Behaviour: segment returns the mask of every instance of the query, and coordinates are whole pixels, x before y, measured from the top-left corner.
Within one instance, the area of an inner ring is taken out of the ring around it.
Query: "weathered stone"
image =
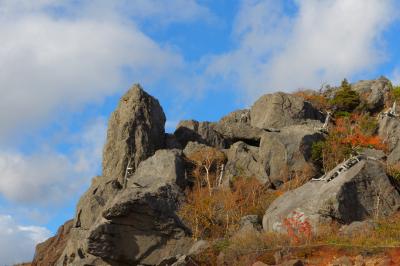
[[[34,266],[43,266],[54,265],[60,257],[64,250],[66,243],[69,238],[70,231],[73,226],[73,220],[69,220],[63,225],[59,228],[55,236],[48,239],[44,242],[37,245],[34,258],[32,264]]]
[[[104,207],[108,201],[108,200],[113,198],[117,193],[121,191],[122,187],[118,181],[113,178],[109,178],[107,181],[104,177],[97,176],[92,179],[92,183],[89,189],[83,194],[78,203],[76,210],[76,214],[74,220],[74,227],[79,227],[86,230],[89,229],[102,213]]]
[[[165,135],[165,148],[168,149],[183,149],[182,145],[181,144],[178,140],[175,135],[166,133],[168,134]]]
[[[379,121],[379,135],[382,139],[388,146],[388,151],[387,162],[390,164],[396,164],[400,162],[400,119],[395,117],[386,116]]]
[[[183,152],[186,157],[190,157],[190,155],[203,149],[209,147],[209,146],[197,142],[189,141],[186,146]]]
[[[108,261],[114,261],[119,263],[134,264],[156,265],[164,258],[171,257],[181,254],[186,254],[191,246],[192,242],[188,230],[175,213],[179,206],[182,198],[185,181],[183,161],[178,150],[160,150],[139,165],[137,171],[129,180],[127,189],[117,195],[106,207],[103,212],[103,219],[98,220],[96,224],[91,228],[88,240],[88,253]]]
[[[154,154],[155,151],[164,147],[164,137],[165,131],[164,127],[166,118],[164,113],[157,99],[154,98],[148,94],[138,85],[134,85],[121,99],[117,108],[112,114],[108,124],[107,139],[103,152],[103,176],[117,179],[121,181],[124,178],[128,163],[134,172],[139,163]]]
[[[363,80],[356,83],[351,84],[351,88],[355,91],[359,93],[361,102],[362,105],[372,112],[376,112],[382,110],[384,107],[385,103],[388,99],[390,97],[390,93],[391,83],[388,79],[384,77],[379,78],[374,80]]]
[[[353,159],[342,164],[335,168],[319,181],[311,181],[296,189],[288,192],[281,196],[272,203],[267,210],[263,218],[263,228],[267,231],[271,231],[286,232],[282,224],[284,218],[296,218],[303,222],[307,219],[315,232],[319,223],[334,220],[344,224],[349,224],[355,221],[360,221],[377,216],[382,217],[390,215],[399,210],[400,204],[400,196],[398,192],[392,185],[381,163],[375,160],[360,158],[356,160]],[[347,165],[348,170],[342,165]]]
[[[174,134],[183,147],[190,141],[201,143],[210,146],[218,148],[225,148],[227,145],[227,140],[218,132],[214,130],[215,124],[210,122],[200,122],[193,120],[184,120],[180,121]]]
[[[76,210],[76,214],[73,223],[73,228],[72,228],[65,248],[56,265],[84,265],[88,264],[99,265],[109,265],[103,260],[87,254],[87,238],[91,228],[100,217],[108,201],[114,198],[118,192],[120,192],[122,188],[119,182],[115,178],[94,177],[91,186],[79,200]]]
[[[263,165],[259,161],[259,148],[252,146],[241,141],[234,144],[227,150],[225,152],[227,156],[227,161],[225,169],[225,174],[224,176],[225,180],[231,180],[235,177],[254,177],[264,183],[268,181],[268,177],[265,171]]]
[[[238,141],[242,141],[253,146],[259,146],[260,139],[262,134],[263,134],[264,130],[257,128],[251,126],[250,121],[250,110],[239,110],[234,112],[233,112],[222,118],[219,122],[215,124],[214,129],[221,134],[228,140],[230,144]]]
[[[287,126],[303,123],[309,119],[314,120],[324,121],[324,115],[302,98],[294,95],[279,92],[272,94],[267,94],[258,99],[251,108],[250,113],[252,126],[263,129],[274,128],[281,128]]]
[[[273,183],[289,180],[295,173],[308,171],[312,174],[314,167],[311,157],[312,144],[324,138],[323,134],[317,131],[312,127],[304,125],[294,125],[288,127],[282,128],[280,132],[276,133],[275,132],[265,133],[264,134],[261,140],[259,151],[259,160],[263,166],[266,174]]]
[[[371,148],[362,148],[359,152],[359,154],[363,155],[367,157],[371,157],[376,159],[378,160],[382,160],[386,159],[386,155],[384,151],[382,150],[378,150]]]
[[[195,256],[199,254],[210,247],[210,243],[208,241],[204,240],[198,240],[193,244],[188,253],[188,255],[193,256]]]
[[[246,227],[250,227],[256,230],[261,230],[262,228],[262,222],[259,216],[257,215],[247,215],[240,218],[239,224],[241,229]]]
[[[372,221],[366,220],[368,221],[355,221],[348,225],[344,225],[340,228],[339,233],[340,235],[352,238],[352,237],[356,237],[360,235],[369,234],[377,225]]]

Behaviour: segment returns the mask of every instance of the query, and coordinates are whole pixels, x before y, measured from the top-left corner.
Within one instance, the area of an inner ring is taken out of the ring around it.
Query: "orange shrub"
[[[288,235],[291,240],[292,244],[308,243],[311,239],[312,235],[312,229],[311,225],[308,220],[309,219],[304,218],[304,215],[300,213],[294,211],[291,217],[286,217],[288,218],[283,219],[283,225],[286,230]]]
[[[322,148],[322,162],[324,167],[324,171],[326,172],[334,168],[338,164],[349,157],[351,154],[355,154],[360,148],[373,148],[382,150],[386,150],[386,146],[379,136],[375,135],[376,127],[376,123],[375,118],[364,115],[353,114],[353,116],[337,118],[335,122],[335,125],[329,128],[329,134]]]
[[[320,94],[304,91],[298,90],[300,91],[295,92],[294,95],[301,97],[305,100],[309,102],[315,107],[320,110],[325,110],[330,108],[330,104],[328,102],[327,98]]]
[[[197,186],[201,186],[206,185],[208,188],[209,193],[211,196],[213,186],[218,186],[222,180],[217,180],[218,172],[220,166],[225,163],[226,158],[223,152],[211,147],[207,147],[199,150],[189,155],[188,159],[193,163],[195,167],[192,174],[195,178],[196,184]]]
[[[193,238],[209,238],[213,239],[229,235],[237,230],[239,226],[239,221],[241,217],[251,214],[263,215],[266,209],[269,205],[278,195],[268,191],[266,187],[254,178],[238,178],[230,188],[223,188],[215,189],[211,195],[208,192],[208,188],[204,187],[195,186],[192,190],[188,191],[187,199],[178,213],[192,230]]]

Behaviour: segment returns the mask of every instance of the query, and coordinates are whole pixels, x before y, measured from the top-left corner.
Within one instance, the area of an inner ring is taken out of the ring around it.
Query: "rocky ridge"
[[[91,185],[79,201],[74,219],[62,226],[56,236],[37,247],[33,265],[186,265],[177,263],[184,260],[200,245],[191,238],[191,229],[186,226],[177,213],[185,198],[185,190],[192,184],[188,177],[187,156],[195,151],[208,146],[221,150],[227,157],[223,179],[226,186],[237,176],[255,177],[271,189],[278,187],[304,169],[312,169],[316,179],[322,169],[311,159],[312,145],[326,137],[326,132],[321,131],[326,114],[300,96],[279,92],[262,96],[249,110],[240,110],[230,113],[217,122],[200,122],[193,120],[180,121],[174,134],[164,133],[165,115],[158,101],[142,89],[139,85],[134,85],[121,99],[117,108],[110,117],[107,134],[107,139],[103,152],[103,171],[101,176],[93,178]],[[263,220],[263,229],[267,231],[281,231],[280,221],[284,217],[289,217],[295,212],[301,213],[314,224],[333,219],[345,224],[364,220],[376,214],[384,216],[397,211],[400,206],[400,196],[380,162],[372,158],[360,157],[355,165],[338,177],[331,180],[310,181],[297,189],[286,193],[273,202],[266,211]],[[351,86],[361,94],[369,110],[375,112],[382,111],[390,89],[386,78],[370,81],[362,81]],[[388,159],[392,164],[400,162],[398,125],[400,120],[395,117],[385,116],[379,122],[379,133],[389,144]],[[339,165],[324,177],[333,176],[343,166]],[[380,204],[377,211],[377,200]],[[258,217],[250,217],[254,221]]]

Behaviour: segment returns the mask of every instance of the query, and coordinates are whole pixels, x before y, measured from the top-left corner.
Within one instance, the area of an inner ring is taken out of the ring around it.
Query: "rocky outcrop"
[[[313,169],[314,165],[312,164],[311,155],[312,144],[324,138],[324,136],[313,128],[306,125],[293,125],[281,129],[280,132],[274,132],[264,133],[260,143],[259,154],[260,162],[272,182],[277,182],[286,181],[283,179],[290,179],[293,174],[297,172],[302,172],[308,169]]]
[[[183,151],[184,155],[189,158],[192,154],[200,151],[208,147],[207,145],[196,142],[195,142],[189,141],[191,142],[188,142],[184,150]]]
[[[85,230],[89,229],[92,225],[98,218],[101,214],[104,207],[109,200],[115,197],[116,194],[121,191],[122,187],[118,181],[113,178],[106,179],[100,176],[92,178],[92,183],[89,189],[82,196],[77,204],[76,213],[74,221],[74,227],[79,228],[85,229]]]
[[[181,152],[174,150],[159,150],[151,157],[140,164],[135,174],[130,178],[127,189],[120,193],[107,205],[102,214],[102,218],[91,229],[88,238],[88,253],[114,263],[124,263],[130,265],[142,264],[147,265],[157,265],[164,258],[184,254],[190,249],[192,241],[188,230],[183,224],[175,213],[178,208],[186,182]]]
[[[240,141],[233,144],[229,149],[225,151],[227,157],[227,161],[225,169],[226,171],[225,176],[225,180],[233,180],[234,177],[254,177],[258,179],[264,183],[268,181],[268,177],[265,171],[263,166],[260,162],[259,153],[259,148],[247,144],[241,141]]]
[[[214,129],[222,135],[228,140],[230,144],[240,141],[242,141],[253,146],[259,146],[259,143],[264,130],[251,126],[250,117],[250,110],[239,110],[233,112],[222,118],[219,122],[215,124]]]
[[[384,107],[390,96],[391,83],[388,79],[384,77],[379,78],[374,80],[363,80],[356,83],[351,84],[352,90],[356,91],[360,96],[361,104],[368,110],[372,112],[376,112],[381,111]]]
[[[164,131],[165,116],[157,100],[143,91],[139,85],[136,85],[122,97],[116,110],[110,118],[107,139],[103,154],[103,175],[94,178],[89,189],[80,199],[66,245],[56,265],[124,265],[124,260],[115,264],[114,257],[106,256],[99,256],[96,244],[96,238],[104,228],[120,232],[129,227],[125,226],[120,227],[115,224],[109,227],[105,226],[111,221],[122,220],[121,216],[104,216],[106,212],[111,210],[113,206],[119,206],[124,205],[117,199],[131,198],[140,205],[145,203],[148,196],[153,192],[153,198],[160,196],[161,201],[171,200],[172,202],[179,203],[177,196],[185,186],[182,153],[174,150],[167,151],[158,149],[165,147],[165,140],[169,140],[169,145],[175,141],[172,135],[166,135]],[[148,238],[143,239],[156,239],[158,235],[163,235],[162,241],[166,241],[169,236],[155,230],[149,231]],[[166,194],[172,198],[166,199],[159,195],[166,187],[172,187],[175,194]],[[148,224],[134,224],[138,231],[146,231]],[[124,254],[125,249],[121,246],[115,246],[114,254]],[[149,213],[155,217],[146,217],[150,219],[161,219],[156,210],[151,212],[149,208]],[[129,182],[124,183],[125,173],[128,163],[131,169],[128,173]],[[146,181],[154,183],[145,189]],[[177,235],[171,233],[170,237],[177,240]],[[167,241],[169,247],[173,249],[171,241]],[[141,260],[148,256],[141,253]],[[125,236],[120,234],[121,244]],[[128,185],[129,189],[123,189],[124,184]],[[131,212],[136,217],[142,214]],[[144,186],[138,186],[139,182]]]
[[[116,110],[112,114],[108,124],[107,139],[103,153],[103,176],[115,178],[121,181],[124,176],[128,163],[131,168],[133,173],[139,163],[154,154],[155,151],[164,147],[164,136],[165,132],[164,127],[166,119],[163,111],[157,99],[154,98],[148,94],[138,85],[134,85],[121,99]]]
[[[313,120],[317,120],[323,122],[324,118],[322,114],[308,102],[298,96],[297,96],[280,92],[272,94],[267,94],[258,99],[251,108],[250,112],[251,126],[263,129],[276,128],[281,128],[287,126],[303,123],[310,119]]]
[[[384,116],[379,122],[379,135],[382,139],[388,146],[388,151],[387,162],[392,165],[395,164],[400,163],[400,120],[398,117]]]
[[[56,265],[135,265],[140,262],[149,265],[155,265],[162,258],[183,254],[190,249],[191,241],[189,230],[184,226],[175,213],[182,199],[186,183],[183,155],[180,150],[159,150],[151,157],[140,163],[134,175],[130,177],[127,188],[122,190],[118,187],[115,194],[112,179],[105,183],[95,183],[99,179],[95,179],[91,187],[82,198],[77,207],[84,211],[77,213],[68,243]]]
[[[227,160],[218,169],[226,182],[237,177],[255,177],[272,188],[300,173],[310,176],[318,171],[311,159],[312,144],[323,139],[326,133],[320,133],[324,116],[308,102],[297,96],[284,93],[265,94],[248,110],[238,110],[227,115],[217,122],[200,122],[193,120],[181,121],[173,134],[164,133],[165,115],[158,101],[135,84],[121,99],[117,108],[110,118],[106,142],[103,153],[103,174],[93,179],[90,187],[79,201],[74,219],[61,227],[57,235],[38,246],[35,258],[36,265],[82,266],[87,265],[186,265],[190,260],[190,256],[206,248],[209,244],[193,244],[191,232],[176,214],[185,197],[184,191],[193,181],[187,179],[187,174],[193,167],[188,160],[191,154],[210,146],[224,152]],[[389,180],[380,162],[369,157],[385,160],[387,155],[373,149],[363,149],[364,157],[357,158],[356,163],[341,165],[318,181],[311,181],[297,189],[286,193],[271,204],[263,217],[263,228],[268,231],[282,231],[282,219],[293,216],[295,212],[299,213],[316,228],[318,224],[327,220],[336,220],[344,224],[364,220],[370,217],[390,215],[400,207],[400,196]],[[379,134],[389,145],[388,163],[400,162],[399,119],[393,116],[386,116],[380,120]],[[353,88],[360,92],[371,110],[380,110],[386,99],[387,80],[377,80],[353,84]],[[259,234],[260,222],[255,214],[243,218],[236,236],[250,232]]]
[[[400,206],[400,196],[398,191],[393,187],[389,178],[386,174],[383,166],[381,162],[360,157],[354,158],[338,166],[318,181],[311,181],[300,187],[294,190],[287,192],[273,202],[267,210],[263,218],[263,228],[267,231],[273,231],[284,232],[283,219],[297,216],[300,221],[308,220],[312,226],[313,230],[317,230],[319,224],[327,221],[334,220],[344,224],[349,224],[354,221],[361,221],[373,217],[381,217],[390,215],[399,210]]]
[[[174,134],[181,145],[185,147],[188,142],[191,141],[200,143],[217,148],[224,148],[227,146],[227,142],[225,138],[218,132],[214,130],[214,123],[208,122],[199,122],[195,120],[184,120],[180,121]]]
[[[37,245],[34,258],[32,264],[34,266],[43,266],[54,265],[61,255],[66,245],[67,240],[68,240],[71,229],[73,226],[73,220],[69,220],[59,228],[55,236],[50,238],[44,242]]]

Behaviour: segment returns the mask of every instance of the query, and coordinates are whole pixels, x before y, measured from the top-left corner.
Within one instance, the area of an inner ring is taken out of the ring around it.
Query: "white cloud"
[[[112,22],[106,23],[87,20],[83,21],[55,21],[47,17],[27,17],[17,21],[3,21],[0,25],[0,34],[2,38],[2,43],[0,47],[0,92],[2,96],[0,100],[0,131],[4,132],[25,124],[32,125],[44,118],[52,117],[50,113],[61,107],[76,107],[88,102],[99,100],[105,96],[116,92],[123,82],[121,69],[125,67],[132,69],[136,75],[148,70],[147,75],[152,75],[155,79],[172,68],[180,66],[182,62],[180,56],[162,49],[155,43],[132,25],[128,26]]]
[[[368,0],[333,0],[327,1],[307,0],[300,0],[294,1],[298,8],[297,12],[291,15],[286,12],[283,5],[284,1],[270,1],[243,1],[240,11],[236,19],[233,36],[239,43],[238,47],[232,51],[214,58],[207,71],[211,75],[222,75],[230,79],[235,78],[237,82],[237,87],[243,90],[252,99],[260,94],[268,91],[285,90],[293,90],[299,87],[318,87],[324,82],[336,82],[342,79],[371,69],[383,61],[385,56],[383,47],[379,45],[381,41],[380,37],[384,30],[395,18],[394,12],[394,1]]]
[[[400,84],[400,67],[395,67],[392,72],[390,76],[389,77],[391,80],[393,84],[394,85],[399,86]]]
[[[50,231],[44,227],[34,226],[24,226],[17,224],[15,220],[9,215],[0,215],[0,251],[1,265],[13,265],[16,263],[24,262],[28,262],[32,260],[34,253],[34,249],[37,244],[47,239],[50,235]]]
[[[193,0],[175,0],[166,2],[157,0],[113,1],[81,1],[83,2],[46,0],[36,1],[22,1],[0,0],[0,34],[2,41],[0,48],[0,130],[0,137],[16,131],[29,130],[54,118],[58,110],[73,110],[89,102],[101,101],[106,96],[113,94],[126,87],[128,82],[141,82],[148,86],[164,79],[171,79],[183,70],[185,63],[181,55],[169,46],[157,43],[141,31],[138,27],[138,21],[152,18],[160,23],[187,22],[210,16],[212,16],[208,9],[198,4]],[[130,80],[126,81],[126,72],[130,72]]]
[[[27,204],[54,205],[58,204],[73,197],[85,187],[90,179],[94,174],[99,172],[101,161],[102,149],[105,138],[106,128],[104,119],[100,119],[87,126],[84,130],[74,137],[71,138],[71,144],[74,148],[71,152],[69,156],[49,150],[39,151],[32,155],[27,155],[17,152],[4,152],[0,153],[0,195],[11,201]]]
[[[74,159],[74,171],[78,173],[94,173],[101,163],[102,159],[102,152],[104,144],[106,137],[106,122],[104,118],[98,118],[94,122],[86,127],[83,132],[79,133],[79,138],[78,140],[79,146],[72,155]]]

